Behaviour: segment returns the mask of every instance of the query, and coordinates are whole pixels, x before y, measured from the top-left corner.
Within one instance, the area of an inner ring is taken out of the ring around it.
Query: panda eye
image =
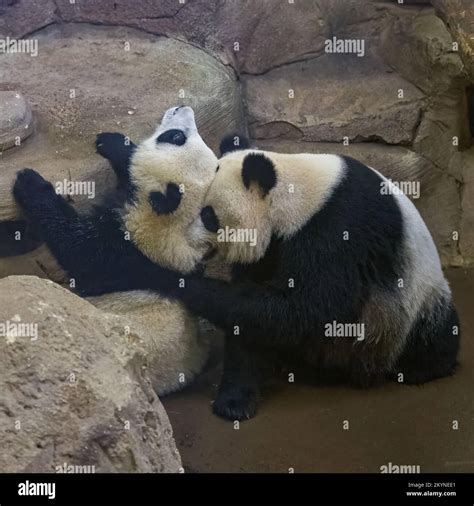
[[[186,137],[183,131],[176,129],[172,129],[163,133],[156,139],[156,143],[167,143],[180,146],[186,142]]]
[[[219,221],[212,206],[205,206],[201,211],[201,219],[203,223],[205,228],[210,232],[217,233],[219,229]]]

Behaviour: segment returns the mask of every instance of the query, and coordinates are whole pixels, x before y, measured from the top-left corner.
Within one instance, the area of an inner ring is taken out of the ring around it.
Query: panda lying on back
[[[97,139],[97,151],[110,161],[117,176],[118,186],[92,214],[80,216],[35,170],[26,169],[18,173],[13,190],[16,199],[28,217],[39,225],[42,237],[60,264],[74,280],[76,290],[103,311],[127,315],[131,333],[153,336],[146,344],[148,348],[147,360],[150,376],[158,394],[164,394],[182,387],[201,371],[208,357],[209,345],[206,338],[198,334],[197,321],[178,303],[162,298],[155,292],[134,290],[115,294],[109,287],[114,283],[121,283],[128,291],[138,287],[132,282],[137,273],[145,273],[151,268],[156,275],[166,275],[166,266],[182,272],[191,272],[205,252],[205,245],[192,245],[189,239],[190,229],[201,208],[204,196],[214,176],[218,161],[211,149],[204,142],[197,131],[193,110],[188,107],[175,107],[167,111],[153,135],[136,146],[123,135],[115,133],[100,134]]]
[[[421,383],[452,374],[456,366],[459,343],[459,322],[432,238],[413,204],[405,195],[382,191],[381,186],[391,184],[378,172],[349,157],[308,154],[289,155],[257,150],[242,150],[228,154],[219,160],[219,169],[206,197],[204,206],[193,230],[214,245],[218,258],[233,265],[232,283],[187,275],[184,289],[177,286],[178,280],[153,275],[141,276],[140,287],[168,289],[168,296],[181,300],[190,311],[226,330],[226,351],[223,376],[213,408],[215,413],[229,419],[246,419],[256,414],[262,363],[276,353],[284,357],[291,356],[314,367],[315,375],[324,374],[363,386],[391,378],[408,384]],[[256,242],[222,242],[218,239],[227,231],[227,237],[256,233]],[[344,337],[331,331],[341,324],[364,330],[356,336]]]

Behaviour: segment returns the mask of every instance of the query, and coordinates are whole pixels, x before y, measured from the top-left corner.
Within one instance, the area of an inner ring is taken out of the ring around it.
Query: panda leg
[[[108,160],[117,176],[119,188],[125,188],[130,182],[129,170],[130,160],[137,146],[127,137],[119,133],[113,133],[105,132],[97,135],[95,144],[97,153]]]
[[[243,420],[251,418],[256,414],[260,395],[259,378],[258,355],[255,350],[248,348],[234,336],[226,335],[224,366],[223,375],[219,387],[217,396],[213,404],[213,412],[219,416],[231,420]]]
[[[455,372],[457,365],[457,358],[459,350],[460,334],[460,326],[458,316],[453,306],[448,302],[447,309],[441,318],[436,310],[429,316],[423,316],[419,318],[408,338],[406,346],[393,372],[394,379],[403,378],[403,384],[421,384],[431,380],[451,375]]]

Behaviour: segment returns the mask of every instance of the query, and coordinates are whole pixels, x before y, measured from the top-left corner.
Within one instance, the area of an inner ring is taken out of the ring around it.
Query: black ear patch
[[[179,206],[181,201],[182,195],[177,184],[169,183],[167,187],[166,196],[161,192],[150,192],[149,197],[149,202],[155,212],[159,215],[165,215],[170,214],[176,210]]]
[[[243,183],[248,190],[252,181],[257,183],[263,191],[263,195],[266,196],[271,189],[276,185],[277,177],[273,162],[262,153],[250,153],[243,159],[242,175]]]
[[[232,134],[224,137],[221,141],[219,146],[221,155],[222,156],[227,153],[239,150],[249,149],[249,143],[248,139],[244,136],[239,134]]]
[[[205,206],[201,211],[201,219],[206,229],[211,232],[216,233],[219,229],[219,221],[212,206]]]

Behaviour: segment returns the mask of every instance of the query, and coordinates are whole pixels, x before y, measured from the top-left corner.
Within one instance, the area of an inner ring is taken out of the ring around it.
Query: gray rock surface
[[[0,388],[2,393],[0,401],[0,472],[54,472],[62,465],[93,466],[94,472],[180,472],[181,463],[168,418],[147,377],[141,340],[132,332],[124,338],[125,319],[101,312],[89,303],[50,281],[28,276],[13,276],[0,280]]]
[[[449,28],[454,38],[459,44],[459,51],[462,57],[468,73],[472,82],[474,82],[474,14],[473,4],[471,0],[431,0],[437,11]]]
[[[31,109],[24,96],[17,92],[13,91],[0,91],[0,153],[16,145],[20,146],[22,141],[28,137],[33,132],[33,121]]]
[[[249,112],[249,130],[252,138],[273,138],[283,136],[317,142],[342,142],[343,137],[360,141],[377,139],[389,144],[408,144],[412,142],[426,97],[413,85],[370,57],[359,58],[355,55],[337,54],[327,54],[305,62],[290,64],[258,76],[245,76],[243,83]],[[399,96],[399,90],[403,91],[403,96]],[[289,95],[294,91],[294,99]]]

